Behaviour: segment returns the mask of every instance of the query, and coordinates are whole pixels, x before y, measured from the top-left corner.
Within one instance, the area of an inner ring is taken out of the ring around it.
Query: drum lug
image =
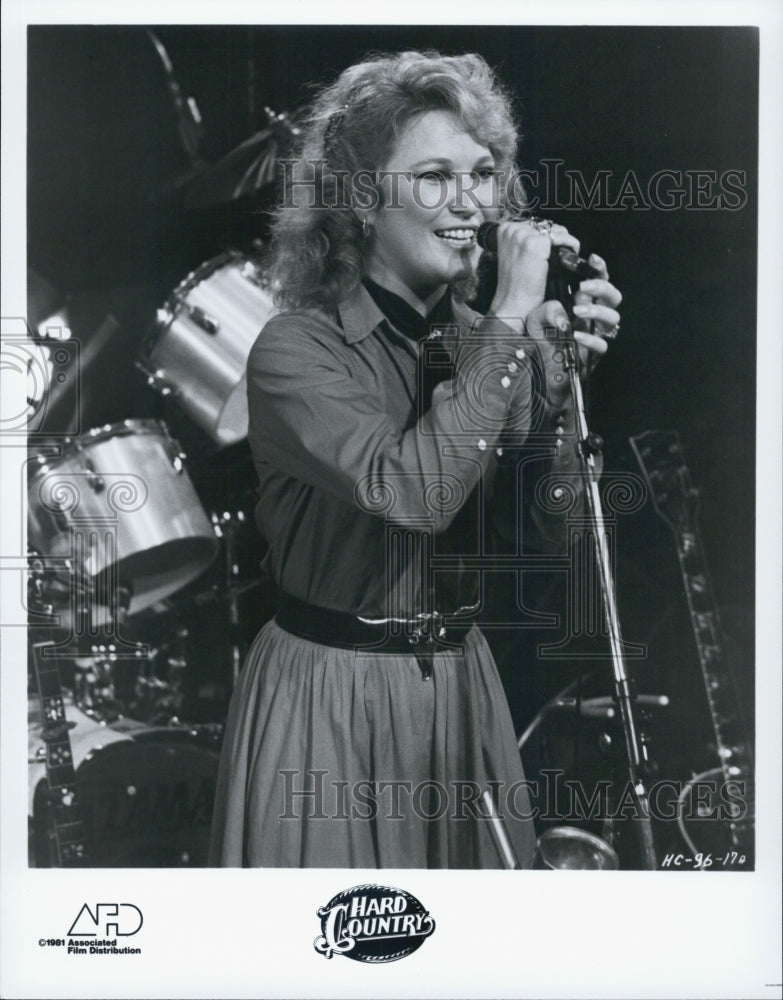
[[[86,453],[84,448],[79,440],[74,440],[73,445],[80,456],[86,476],[87,483],[96,494],[103,492],[105,488],[105,482],[101,475],[97,472],[91,460]]]
[[[258,265],[251,260],[247,260],[242,265],[240,273],[244,279],[251,282],[263,290],[265,286],[262,274]]]
[[[105,481],[96,471],[93,465],[88,462],[87,467],[87,481],[88,483],[95,493],[101,493],[105,488]]]
[[[168,380],[167,373],[162,369],[157,369],[153,372],[149,372],[139,364],[136,366],[147,376],[146,381],[148,386],[164,397],[177,395],[177,391],[174,385]]]
[[[165,445],[167,455],[175,472],[180,476],[184,471],[184,464],[187,459],[186,453],[182,450],[180,445],[174,439],[167,435]]]
[[[212,335],[217,335],[219,328],[219,322],[204,310],[197,306],[188,306],[188,313],[193,322],[199,326],[206,333]]]

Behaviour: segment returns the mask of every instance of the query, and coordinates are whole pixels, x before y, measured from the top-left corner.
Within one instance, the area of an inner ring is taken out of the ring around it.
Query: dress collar
[[[348,344],[356,343],[366,338],[380,323],[385,317],[382,311],[374,301],[364,285],[360,283],[338,305],[338,311],[345,339]]]
[[[364,340],[387,317],[374,300],[364,285],[360,282],[337,307],[346,343],[352,344]],[[468,332],[475,321],[481,316],[461,301],[457,301],[451,298],[451,310],[454,322],[461,327],[463,333]]]

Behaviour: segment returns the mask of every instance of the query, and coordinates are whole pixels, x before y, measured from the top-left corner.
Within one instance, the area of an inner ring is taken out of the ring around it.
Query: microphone
[[[557,252],[552,256],[550,256],[549,267],[550,272],[564,272],[569,275],[573,275],[579,280],[598,277],[599,273],[587,260],[578,256],[571,248],[563,246],[552,248]],[[496,222],[485,222],[480,224],[477,233],[477,243],[483,249],[497,254],[498,245],[497,232],[500,224]]]
[[[495,253],[497,252],[497,231],[499,227],[499,223],[495,222],[484,222],[479,225],[477,233],[477,239],[478,245],[483,249]]]

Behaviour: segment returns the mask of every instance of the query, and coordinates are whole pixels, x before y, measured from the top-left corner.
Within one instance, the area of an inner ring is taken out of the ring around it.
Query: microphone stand
[[[588,514],[600,576],[603,612],[610,643],[616,701],[624,734],[628,773],[636,805],[635,827],[638,837],[643,869],[658,870],[646,783],[647,759],[646,748],[634,716],[634,695],[623,652],[623,643],[617,609],[614,583],[595,460],[603,445],[600,436],[590,432],[587,421],[576,343],[568,334],[562,343],[563,367],[568,377],[575,411],[578,455]],[[568,271],[575,272],[567,253],[561,253],[550,270],[550,289],[567,310],[573,323],[572,296]]]

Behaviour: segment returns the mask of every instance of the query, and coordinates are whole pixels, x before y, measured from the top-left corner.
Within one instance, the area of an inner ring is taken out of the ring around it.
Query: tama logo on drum
[[[142,911],[135,904],[127,903],[97,903],[92,910],[89,904],[85,902],[67,933],[69,937],[92,937],[133,936],[140,930],[143,923]]]
[[[365,963],[386,963],[406,957],[418,949],[435,928],[435,921],[416,898],[408,892],[391,887],[367,884],[341,891],[317,911],[323,933],[314,940],[314,949],[329,959],[337,954]]]

